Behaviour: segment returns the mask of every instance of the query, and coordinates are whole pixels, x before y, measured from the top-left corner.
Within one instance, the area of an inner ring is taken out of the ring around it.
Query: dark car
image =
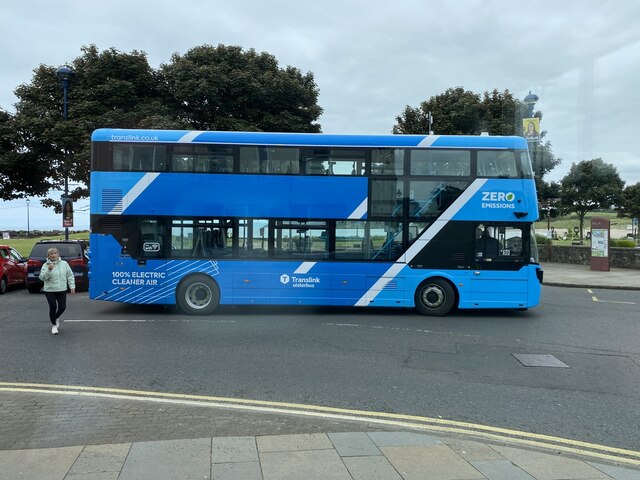
[[[4,294],[6,292],[7,288],[12,286],[23,287],[26,285],[27,270],[27,259],[23,258],[19,252],[13,248],[7,245],[0,245],[0,294]]]
[[[27,288],[30,293],[38,293],[43,286],[43,282],[39,278],[40,271],[42,266],[47,261],[47,252],[49,248],[57,248],[61,258],[67,262],[73,271],[77,290],[88,290],[88,259],[86,251],[88,246],[88,242],[84,240],[41,240],[36,243],[33,248],[29,257],[27,265]]]

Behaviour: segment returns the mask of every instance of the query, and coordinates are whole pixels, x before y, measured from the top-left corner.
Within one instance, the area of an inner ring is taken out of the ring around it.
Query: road
[[[107,387],[297,403],[435,417],[563,437],[639,451],[638,420],[640,414],[640,300],[638,292],[544,287],[542,306],[528,311],[457,312],[446,318],[427,318],[406,310],[328,309],[257,307],[221,307],[214,317],[185,317],[170,308],[133,306],[90,301],[85,292],[70,296],[61,335],[51,336],[44,296],[17,290],[0,297],[0,381]],[[569,368],[525,367],[513,354],[551,354]]]

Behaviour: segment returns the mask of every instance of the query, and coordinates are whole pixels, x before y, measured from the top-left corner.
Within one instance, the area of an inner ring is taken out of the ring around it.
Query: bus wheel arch
[[[457,291],[453,284],[445,278],[441,277],[432,277],[425,280],[417,287],[414,298],[416,309],[420,314],[430,316],[443,316],[447,314],[457,305],[458,299]]]
[[[197,273],[186,276],[181,280],[176,288],[176,301],[179,308],[185,313],[192,315],[209,315],[218,307],[220,300],[220,290],[216,281],[208,275],[200,273]]]

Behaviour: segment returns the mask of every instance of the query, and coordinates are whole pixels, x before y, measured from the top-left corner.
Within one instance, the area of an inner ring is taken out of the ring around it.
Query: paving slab
[[[210,480],[211,464],[211,438],[200,438],[202,439],[175,440],[144,442],[137,442],[132,445],[130,451],[118,480]]]
[[[353,480],[343,462],[335,450],[295,451],[284,451],[259,453],[262,467],[263,480]]]
[[[467,461],[484,460],[500,460],[504,458],[501,455],[488,445],[479,442],[459,439],[448,439],[446,444]]]
[[[63,480],[82,451],[82,446],[71,447],[51,448],[36,450],[18,450],[0,451],[0,464],[2,467],[1,475],[8,479],[49,480]]]
[[[256,461],[257,462],[222,463],[213,465],[212,474],[213,472],[213,480],[263,480],[260,463]]]
[[[399,446],[422,445],[429,445],[442,444],[441,440],[434,436],[430,435],[411,432],[371,432],[367,434],[378,447],[389,446]]]
[[[403,480],[402,478],[391,464],[385,457],[381,456],[352,457],[342,458],[342,459],[353,479],[354,480]]]
[[[507,459],[527,472],[538,480],[580,480],[587,479],[591,480],[604,479],[610,480],[610,478],[601,471],[582,461],[557,454],[555,455],[528,450],[504,446],[495,446],[493,447]]]
[[[462,458],[453,450],[446,445],[422,445],[386,447],[381,447],[382,452],[404,480],[423,480],[427,478],[431,480],[461,480],[486,479],[483,475]]]
[[[333,445],[325,433],[317,433],[315,434],[304,434],[282,435],[259,437],[256,438],[258,450],[260,452],[295,451],[333,449]]]
[[[120,444],[96,445],[86,445],[69,471],[69,475],[84,474],[92,474],[113,472],[120,473],[125,461],[131,447],[131,443],[124,443]]]
[[[90,473],[70,474],[65,477],[64,476],[64,480],[118,480],[119,472],[104,472],[102,473]]]
[[[328,436],[334,447],[341,457],[364,456],[378,456],[382,455],[380,451],[375,444],[367,434],[363,432],[355,432],[351,433],[329,433]]]
[[[245,436],[240,437],[226,437],[212,438],[212,462],[215,464],[219,463],[242,462],[258,462],[257,446],[255,437]]]
[[[588,464],[610,476],[611,477],[616,480],[640,480],[640,469],[634,469],[626,468],[604,464],[597,462],[587,462]]]
[[[536,479],[506,459],[501,460],[486,460],[472,461],[471,464],[485,476],[489,480],[536,480]]]

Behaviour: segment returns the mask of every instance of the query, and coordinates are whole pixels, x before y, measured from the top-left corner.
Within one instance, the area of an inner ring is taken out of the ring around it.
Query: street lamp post
[[[74,75],[72,69],[66,66],[64,66],[57,69],[56,74],[62,83],[63,93],[63,116],[65,123],[67,120],[67,101],[68,89],[70,82]],[[64,197],[68,198],[69,193],[68,188],[68,176],[67,153],[65,149],[65,156],[63,164],[64,166]],[[65,240],[69,240],[69,228],[65,226]]]
[[[523,100],[527,108],[526,114],[527,118],[529,118],[533,117],[533,112],[535,103],[539,100],[539,98],[536,94],[532,94],[530,90],[529,93]]]
[[[538,163],[537,154],[537,142],[535,138],[531,138],[527,137],[527,142],[530,143],[530,150],[532,150],[533,158],[533,162],[534,174],[537,169],[540,175],[540,179],[542,179],[543,171],[541,158]],[[529,91],[529,94],[524,97],[523,101],[526,106],[525,118],[533,118],[534,107],[539,98],[537,95]]]
[[[29,213],[29,209],[30,199],[28,198],[26,199],[27,211],[27,238],[30,238],[30,230]]]

